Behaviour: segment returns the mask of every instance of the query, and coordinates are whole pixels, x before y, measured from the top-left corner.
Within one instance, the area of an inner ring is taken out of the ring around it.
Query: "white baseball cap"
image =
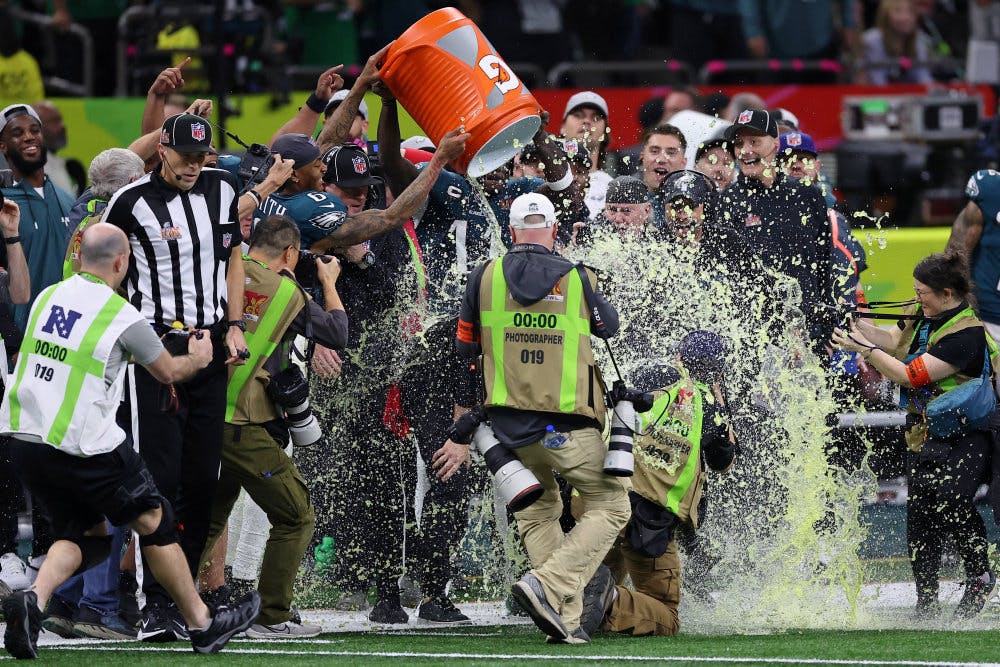
[[[538,193],[526,193],[515,198],[511,205],[509,215],[509,225],[515,229],[537,229],[551,227],[557,223],[554,206],[548,198]],[[526,217],[540,215],[544,217],[543,222],[525,222]]]
[[[571,96],[567,103],[563,117],[564,120],[572,111],[581,106],[591,106],[601,111],[606,119],[609,115],[608,106],[604,98],[600,95],[592,91],[582,91]]]
[[[350,91],[346,89],[341,89],[335,93],[328,103],[326,108],[328,109],[336,103],[338,104],[344,100],[348,95]],[[358,112],[364,120],[368,121],[368,108],[364,99],[361,99],[358,109]]]
[[[41,124],[41,120],[37,112],[29,104],[11,104],[4,108],[0,113],[0,133],[2,133],[8,122],[19,116],[26,115],[31,117]]]
[[[437,149],[434,144],[428,137],[420,135],[416,135],[403,140],[400,145],[402,149],[413,149],[433,152]]]

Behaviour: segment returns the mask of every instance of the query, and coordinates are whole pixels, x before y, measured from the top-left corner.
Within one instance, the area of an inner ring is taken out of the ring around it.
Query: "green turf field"
[[[184,644],[154,645],[106,642],[95,645],[77,641],[65,646],[41,646],[41,658],[47,664],[100,665],[166,665],[225,662],[229,664],[326,664],[376,665],[385,664],[503,665],[520,664],[569,665],[603,664],[738,665],[974,665],[1000,664],[996,632],[900,631],[790,631],[780,634],[749,636],[703,636],[688,634],[671,638],[657,637],[635,638],[602,634],[587,646],[549,646],[532,626],[497,626],[442,629],[410,628],[401,632],[325,634],[316,639],[285,642],[234,640],[219,656],[196,656]]]

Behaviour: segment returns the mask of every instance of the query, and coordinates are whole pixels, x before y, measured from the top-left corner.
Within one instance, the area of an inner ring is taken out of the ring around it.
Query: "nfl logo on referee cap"
[[[360,175],[365,175],[368,171],[368,163],[367,159],[363,156],[355,156],[352,160],[354,172]]]
[[[753,116],[752,110],[744,110],[739,116],[737,122],[739,124],[744,124],[749,123]]]
[[[199,141],[204,141],[206,134],[205,129],[205,125],[201,123],[193,123],[191,126],[191,131],[192,139]]]

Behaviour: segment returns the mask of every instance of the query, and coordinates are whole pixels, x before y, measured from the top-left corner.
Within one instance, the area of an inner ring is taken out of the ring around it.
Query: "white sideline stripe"
[[[695,662],[718,663],[752,663],[873,666],[884,665],[895,667],[1000,667],[1000,663],[937,661],[893,661],[803,658],[682,656],[569,655],[499,654],[406,652],[376,651],[302,651],[263,649],[238,649],[226,648],[223,654],[313,655],[318,656],[463,659],[484,660],[496,659],[505,660],[619,661],[624,662]],[[190,653],[191,647],[158,649],[138,649],[134,647],[102,646],[59,646],[60,650],[87,651],[126,651],[147,650],[151,652],[177,652]]]

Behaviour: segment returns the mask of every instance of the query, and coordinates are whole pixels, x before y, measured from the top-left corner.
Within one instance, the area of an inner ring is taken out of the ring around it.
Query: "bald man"
[[[130,355],[162,383],[182,381],[206,366],[212,358],[212,345],[206,331],[191,331],[186,355],[174,356],[166,350],[142,315],[116,292],[128,269],[130,246],[124,232],[108,223],[98,223],[85,230],[80,247],[81,272],[42,291],[34,302],[10,388],[0,406],[0,435],[10,436],[9,451],[12,465],[35,498],[49,510],[55,540],[31,590],[15,592],[2,601],[7,624],[3,642],[8,652],[18,659],[38,657],[37,640],[46,604],[54,590],[71,576],[103,562],[110,553],[111,538],[106,534],[105,517],[114,525],[127,525],[138,532],[143,558],[177,604],[186,622],[194,650],[201,653],[216,652],[235,634],[251,626],[258,613],[261,599],[255,591],[234,608],[221,610],[213,617],[198,595],[178,540],[171,504],[160,495],[141,458],[130,446],[114,417],[122,396],[124,372]]]

